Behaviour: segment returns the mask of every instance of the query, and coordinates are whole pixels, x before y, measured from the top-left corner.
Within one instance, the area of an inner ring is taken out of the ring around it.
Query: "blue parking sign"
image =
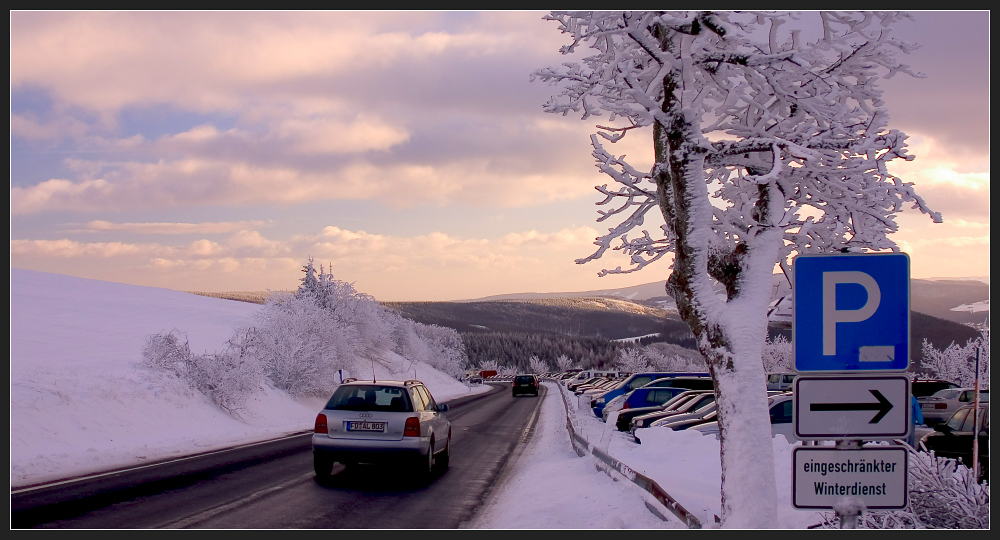
[[[906,370],[909,365],[910,304],[909,293],[909,257],[904,253],[875,254],[800,255],[793,260],[793,337],[796,371],[889,371]]]

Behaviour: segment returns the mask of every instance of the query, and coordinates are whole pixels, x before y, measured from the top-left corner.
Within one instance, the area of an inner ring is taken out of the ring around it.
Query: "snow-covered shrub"
[[[616,359],[616,365],[623,371],[630,373],[636,373],[649,370],[650,364],[649,360],[639,348],[631,348],[625,348],[620,350]]]
[[[979,357],[979,382],[981,388],[989,388],[989,329],[985,328],[982,332],[980,337],[974,340],[968,340],[963,347],[953,343],[943,350],[938,350],[924,338],[922,345],[922,367],[930,376],[955,383],[962,387],[973,387],[976,377],[976,357],[978,351]]]
[[[179,331],[174,330],[167,334],[157,334],[148,336],[142,351],[143,364],[154,369],[173,373],[227,412],[235,414],[242,409],[248,397],[258,389],[262,382],[262,371],[256,358],[247,352],[251,349],[244,343],[230,340],[229,347],[220,353],[197,355],[192,354],[186,336],[182,344]]]
[[[480,370],[485,371],[497,371],[499,374],[500,368],[499,362],[495,360],[484,360],[480,366]]]
[[[766,340],[763,348],[762,359],[764,369],[766,373],[775,373],[790,372],[794,371],[793,366],[794,360],[792,343],[782,335],[779,335],[774,338]]]
[[[556,360],[556,367],[559,372],[565,372],[573,366],[573,361],[565,354],[560,354]]]
[[[964,465],[951,459],[937,457],[932,453],[915,451],[907,446],[909,451],[908,508],[899,511],[881,510],[869,510],[863,512],[858,522],[858,528],[879,529],[940,528],[951,529],[989,529],[989,483],[978,484],[972,471]],[[822,528],[839,528],[839,520],[834,513],[823,513]]]
[[[400,318],[401,321],[412,326],[417,337],[424,345],[427,355],[423,361],[436,369],[456,378],[461,378],[469,364],[463,340],[459,333],[455,330],[450,328],[413,322]]]
[[[541,374],[546,373],[549,369],[548,365],[536,356],[532,355],[529,359],[529,371],[534,374]]]
[[[338,370],[350,367],[359,339],[355,328],[330,310],[323,308],[311,298],[297,295],[273,295],[257,315],[254,333],[256,338],[254,351],[264,368],[264,372],[274,387],[295,396],[328,394],[337,383],[336,374]]]

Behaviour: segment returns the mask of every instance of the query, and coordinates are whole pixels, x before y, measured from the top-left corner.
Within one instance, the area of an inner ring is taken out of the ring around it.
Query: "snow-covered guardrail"
[[[650,494],[668,510],[684,522],[688,528],[697,529],[701,528],[701,522],[653,480],[617,460],[606,452],[588,441],[573,426],[572,417],[566,395],[561,386],[558,382],[566,413],[566,425],[574,450],[582,457],[589,453],[598,459],[598,467],[610,475],[612,470],[623,476]]]

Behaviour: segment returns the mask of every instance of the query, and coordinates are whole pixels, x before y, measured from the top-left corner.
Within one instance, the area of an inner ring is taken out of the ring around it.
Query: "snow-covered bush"
[[[762,356],[763,367],[766,373],[773,373],[790,372],[794,371],[793,366],[794,360],[792,343],[781,334],[772,339],[765,340]]]
[[[630,373],[637,373],[648,370],[650,366],[649,360],[639,348],[630,348],[621,349],[616,359],[616,365],[623,371]]]
[[[864,511],[858,522],[858,528],[879,529],[940,528],[951,529],[989,529],[989,483],[978,484],[972,471],[964,465],[951,459],[937,457],[932,453],[915,451],[907,446],[909,451],[908,508],[899,511],[879,510]],[[834,513],[823,513],[822,528],[839,528],[839,520]]]
[[[148,367],[173,373],[229,413],[236,414],[242,409],[248,397],[258,389],[262,382],[262,371],[259,363],[244,342],[231,340],[228,348],[219,353],[199,355],[192,354],[186,336],[181,343],[181,333],[175,330],[165,334],[155,334],[147,337],[142,352],[143,364]]]
[[[424,345],[426,352],[426,357],[421,360],[438,370],[457,378],[461,378],[469,364],[462,338],[456,330],[450,328],[413,322],[399,317],[400,324],[411,326],[416,336]]]
[[[536,356],[531,356],[529,359],[529,371],[534,374],[543,374],[549,370],[548,365]]]
[[[351,284],[336,280],[321,269],[318,276],[311,260],[303,268],[305,275],[298,290],[292,294],[272,294],[255,317],[254,326],[236,329],[224,352],[193,356],[185,339],[183,344],[177,332],[149,337],[143,352],[144,363],[150,367],[175,373],[227,411],[235,411],[266,379],[275,388],[294,396],[320,395],[326,397],[339,382],[337,374],[340,369],[350,371],[358,358],[382,362],[386,351],[395,350],[411,364],[419,360],[458,378],[463,374],[467,361],[461,337],[454,330],[412,322],[382,306],[371,297],[357,292]],[[392,366],[396,372],[408,370],[410,366]]]
[[[982,332],[980,337],[974,340],[968,340],[963,347],[953,343],[943,350],[938,350],[924,338],[922,346],[922,368],[933,377],[953,382],[963,387],[973,387],[976,377],[976,357],[978,351],[979,357],[979,382],[981,388],[989,388],[989,329],[985,328]]]
[[[569,369],[573,367],[573,362],[566,354],[561,354],[556,360],[556,367],[559,372],[565,372]]]
[[[257,325],[251,331],[255,337],[254,353],[262,364],[266,375],[274,387],[295,396],[328,394],[337,383],[335,375],[338,370],[351,367],[359,339],[355,327],[350,324],[349,320],[338,317],[332,310],[323,308],[311,298],[297,295],[273,295],[256,317]]]

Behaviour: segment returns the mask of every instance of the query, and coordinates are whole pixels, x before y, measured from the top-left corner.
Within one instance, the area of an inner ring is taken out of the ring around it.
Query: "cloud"
[[[210,260],[303,259],[310,257],[357,271],[396,271],[416,267],[460,269],[510,268],[556,251],[573,253],[587,251],[597,231],[586,227],[543,233],[536,231],[509,234],[499,239],[454,237],[440,232],[411,236],[394,236],[347,230],[334,226],[328,226],[314,234],[294,236],[286,240],[268,239],[257,231],[241,230],[217,240],[201,239],[178,245],[152,243],[132,244],[117,242],[81,242],[70,240],[11,240],[11,257],[109,258],[116,257],[146,257],[154,267],[164,268],[174,262]],[[149,224],[152,230],[187,231],[205,227],[195,224]],[[138,224],[120,224],[130,231],[143,231],[146,227],[132,227]],[[227,229],[227,224],[209,224],[223,227],[207,227],[217,233]],[[100,230],[110,225],[105,222],[93,222],[95,229]]]
[[[16,256],[39,256],[63,258],[113,258],[125,256],[148,255],[173,251],[169,248],[153,244],[132,244],[120,242],[84,243],[66,239],[52,240],[35,240],[11,239],[10,244],[12,258]]]
[[[114,223],[102,220],[94,220],[85,224],[84,228],[73,232],[108,232],[117,231],[147,234],[162,234],[166,235],[185,234],[220,234],[271,226],[271,221],[204,222],[200,223]]]
[[[295,148],[300,152],[306,154],[335,154],[363,152],[373,150],[386,150],[409,139],[409,133],[404,129],[365,115],[360,116],[349,123],[330,118],[290,119],[282,122],[277,126],[278,136],[293,140]]]

